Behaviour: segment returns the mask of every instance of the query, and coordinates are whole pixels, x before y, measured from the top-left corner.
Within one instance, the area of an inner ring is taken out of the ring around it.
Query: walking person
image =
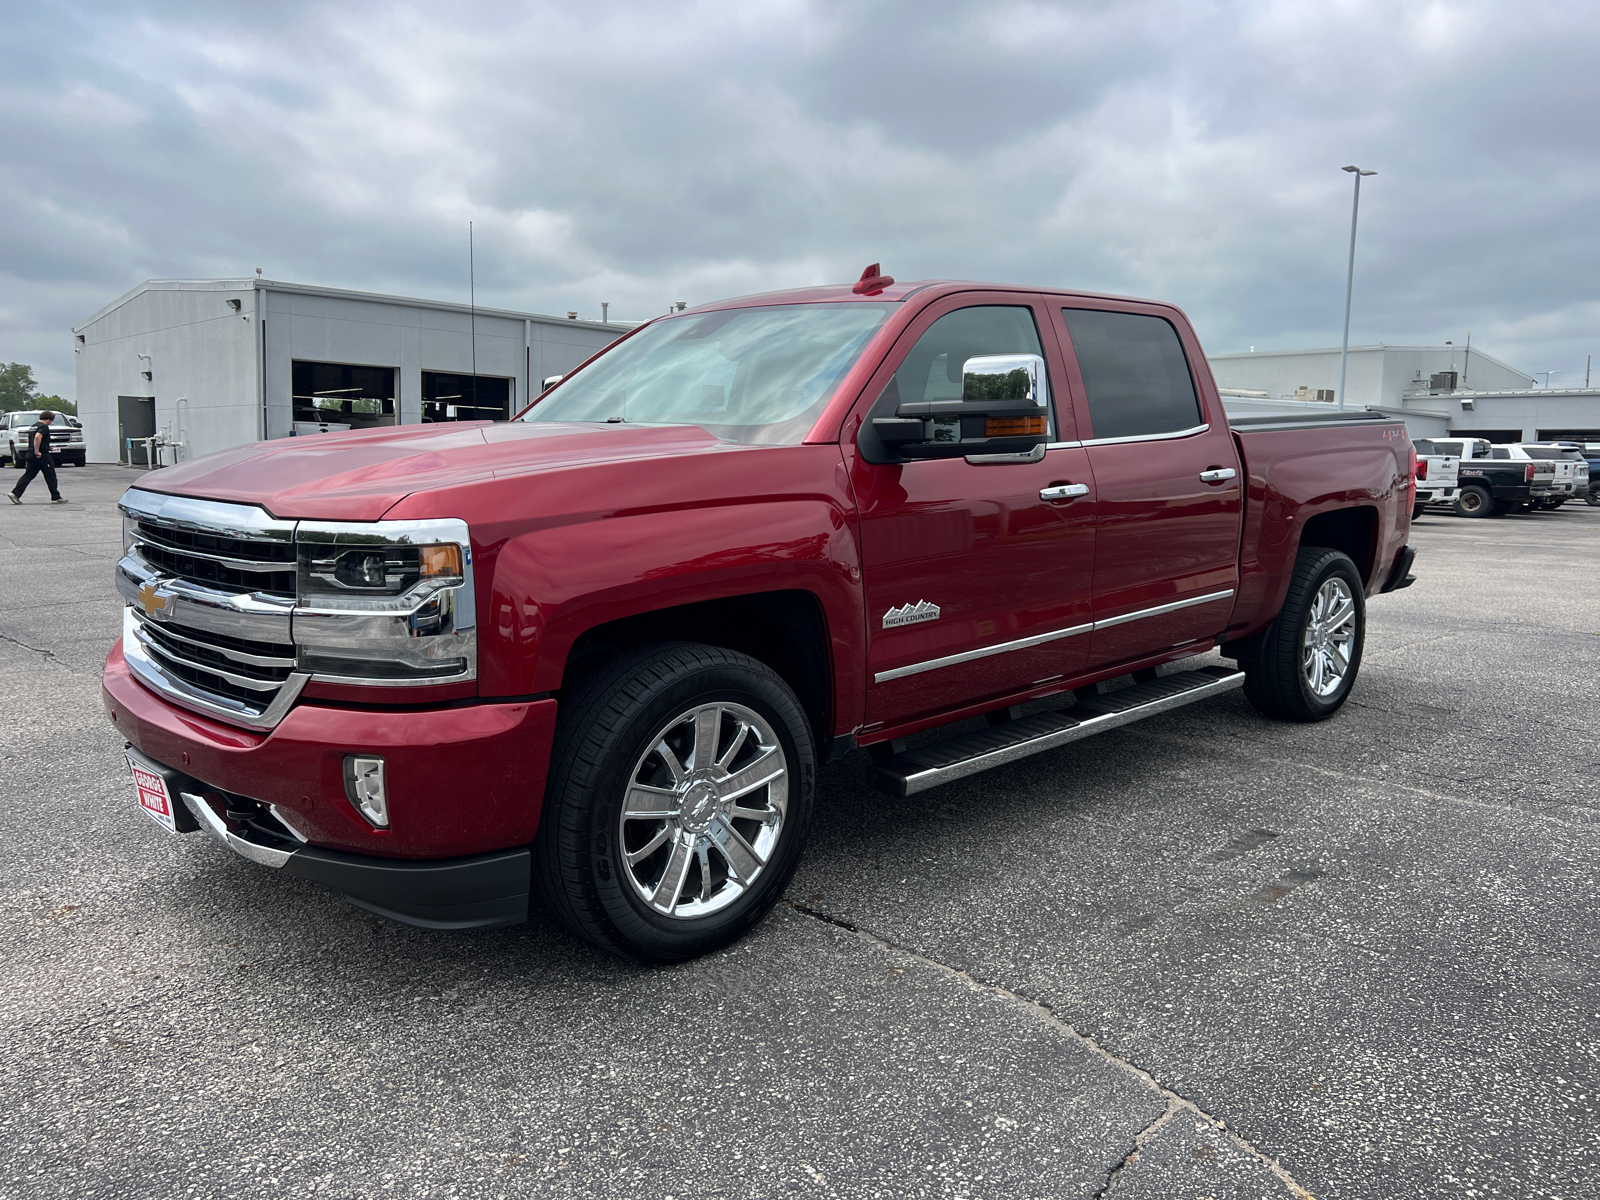
[[[27,453],[27,463],[25,472],[16,487],[7,494],[13,504],[21,504],[21,496],[35,476],[42,473],[51,495],[51,503],[66,503],[65,499],[59,493],[55,468],[50,456],[51,431],[55,415],[52,410],[43,410],[36,423],[29,428],[26,441]]]

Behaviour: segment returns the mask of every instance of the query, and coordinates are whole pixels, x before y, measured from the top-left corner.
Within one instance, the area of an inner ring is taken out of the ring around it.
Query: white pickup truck
[[[1416,489],[1412,520],[1421,517],[1429,504],[1454,504],[1458,490],[1459,455],[1443,452],[1428,439],[1419,439],[1412,442],[1417,454]]]
[[[77,418],[58,412],[51,433],[50,453],[55,464],[85,466],[86,456],[82,426]],[[14,468],[21,470],[25,467],[27,432],[38,420],[41,410],[25,410],[0,414],[0,432],[5,438],[4,454]]]
[[[1551,444],[1523,443],[1503,448],[1511,453],[1506,456],[1515,460],[1550,461],[1554,463],[1555,474],[1550,497],[1538,506],[1552,511],[1569,499],[1587,499],[1590,485],[1590,470],[1588,460],[1577,449]]]

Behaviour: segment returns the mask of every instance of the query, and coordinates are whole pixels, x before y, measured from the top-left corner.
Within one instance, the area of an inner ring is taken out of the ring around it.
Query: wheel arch
[[[653,642],[686,641],[715,646],[746,654],[774,670],[795,693],[805,711],[819,746],[829,744],[836,701],[827,617],[819,596],[805,589],[786,589],[722,597],[666,607],[594,625],[575,638],[563,666],[560,691],[569,692],[597,669],[624,652]]]
[[[1299,537],[1299,549],[1314,548],[1339,549],[1353,561],[1370,591],[1379,538],[1379,511],[1374,505],[1359,505],[1334,509],[1318,513],[1307,520]]]

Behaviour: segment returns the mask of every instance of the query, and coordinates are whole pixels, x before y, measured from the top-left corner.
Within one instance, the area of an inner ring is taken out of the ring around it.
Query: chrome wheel
[[[769,721],[745,706],[728,703],[702,706],[680,714],[659,731],[631,770],[619,820],[620,862],[636,894],[656,913],[680,919],[700,918],[729,906],[761,876],[777,845],[788,807],[789,771],[782,745]]]
[[[1338,691],[1349,671],[1356,627],[1356,605],[1348,584],[1343,578],[1335,576],[1327,579],[1318,590],[1309,611],[1303,643],[1302,672],[1305,682],[1314,696],[1325,699]]]

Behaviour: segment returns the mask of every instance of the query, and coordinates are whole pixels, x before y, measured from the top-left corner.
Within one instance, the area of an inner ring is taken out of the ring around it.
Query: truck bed
[[[1320,543],[1342,548],[1348,544],[1370,595],[1382,589],[1409,532],[1410,502],[1404,494],[1399,505],[1389,499],[1398,490],[1408,494],[1411,484],[1411,445],[1406,429],[1400,419],[1364,412],[1274,415],[1228,418],[1246,472],[1245,511],[1241,540],[1239,597],[1228,637],[1241,639],[1263,629],[1282,606],[1297,549],[1309,524],[1319,522]]]

